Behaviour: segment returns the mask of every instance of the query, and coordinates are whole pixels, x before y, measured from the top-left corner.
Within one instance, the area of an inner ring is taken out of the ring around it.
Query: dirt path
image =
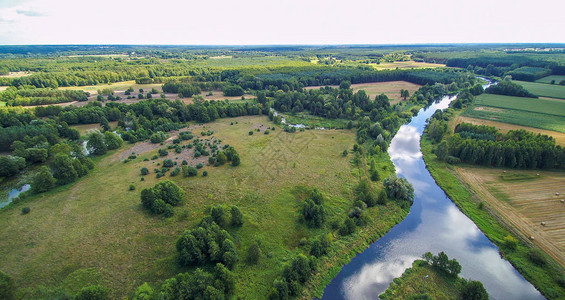
[[[487,187],[488,183],[485,181],[485,177],[479,174],[472,169],[456,168],[456,176],[463,182],[491,207],[502,217],[503,222],[511,225],[518,230],[522,237],[529,240],[532,235],[534,238],[533,242],[562,265],[565,266],[565,249],[559,245],[555,238],[551,233],[551,228],[544,227],[539,223],[533,221],[532,218],[525,215],[519,209],[507,202],[499,199],[492,194]],[[564,218],[561,216],[558,226],[563,224]],[[559,203],[556,197],[552,202]],[[522,210],[531,210],[531,208],[522,208]],[[562,231],[563,228],[558,228],[557,231]],[[533,210],[528,213],[532,214]]]

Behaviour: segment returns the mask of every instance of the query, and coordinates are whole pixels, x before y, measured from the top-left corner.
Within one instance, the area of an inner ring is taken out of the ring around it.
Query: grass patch
[[[389,82],[380,82],[368,83],[352,84],[351,87],[355,93],[360,90],[364,90],[371,99],[374,99],[376,95],[385,94],[390,100],[391,104],[397,103],[401,101],[400,92],[403,89],[408,90],[411,95],[422,86],[404,81],[391,81]],[[311,86],[304,89],[318,89],[322,86]],[[340,86],[335,85],[334,88],[338,88]]]
[[[0,107],[2,107],[6,106],[6,102],[4,101],[0,101]]]
[[[540,178],[540,177],[533,174],[521,173],[511,173],[509,174],[505,174],[500,176],[501,180],[504,181],[509,181],[513,182],[518,181],[528,181]]]
[[[562,80],[565,80],[565,75],[550,75],[537,80],[535,81],[539,83],[551,84],[552,80],[553,82],[554,80],[555,84],[559,84]]]
[[[547,263],[543,266],[535,265],[528,257],[528,252],[534,247],[530,242],[520,241],[514,250],[510,250],[504,246],[504,237],[511,235],[511,230],[502,225],[496,213],[483,208],[479,205],[482,201],[461,182],[458,179],[451,171],[452,166],[438,160],[432,152],[433,145],[425,133],[424,136],[421,140],[421,147],[424,159],[428,169],[438,184],[459,208],[464,213],[471,219],[490,240],[498,246],[504,258],[514,265],[516,269],[546,297],[550,299],[558,299],[565,294],[565,288],[558,284],[559,278],[565,274],[563,267],[559,266],[554,260],[547,256],[545,256]]]
[[[538,96],[548,97],[552,98],[565,99],[565,85],[558,85],[559,81],[556,81],[556,84],[549,84],[534,82],[516,81],[512,81],[521,85],[529,91],[534,94]]]
[[[311,128],[315,128],[340,129],[346,128],[347,124],[350,120],[342,119],[328,119],[323,117],[315,116],[311,115],[306,112],[301,112],[296,114],[282,114],[286,120],[288,124],[303,124]]]

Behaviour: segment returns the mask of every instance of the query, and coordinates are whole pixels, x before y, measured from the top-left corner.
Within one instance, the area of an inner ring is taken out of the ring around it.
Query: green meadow
[[[228,229],[234,237],[241,261],[234,268],[237,294],[249,299],[262,298],[270,292],[273,280],[280,276],[285,263],[300,253],[309,253],[308,241],[322,234],[331,234],[333,241],[327,255],[319,261],[318,272],[309,282],[305,294],[320,297],[324,287],[350,258],[403,219],[407,211],[394,202],[367,209],[369,223],[350,236],[342,237],[328,224],[345,219],[353,203],[353,188],[366,171],[363,163],[358,167],[352,163],[353,153],[343,157],[342,152],[355,142],[355,133],[351,130],[308,130],[291,134],[278,127],[267,135],[261,131],[249,136],[248,131],[261,125],[274,126],[264,115],[220,120],[206,125],[204,129],[213,129],[215,137],[236,148],[241,157],[241,166],[205,166],[196,177],[168,176],[157,179],[153,171],[166,157],[181,163],[171,151],[168,156],[151,160],[161,145],[155,144],[133,160],[124,164],[123,159],[134,151],[138,145],[126,145],[103,156],[95,158],[96,168],[76,183],[60,187],[43,194],[29,196],[0,211],[0,265],[15,278],[17,296],[24,298],[53,298],[74,294],[85,285],[100,284],[110,289],[112,298],[131,297],[136,288],[146,281],[156,289],[164,279],[189,270],[178,266],[175,242],[185,229],[194,227],[204,216],[206,207],[225,204],[238,206],[244,215],[244,226]],[[164,179],[172,179],[188,194],[184,204],[175,208],[175,215],[168,219],[150,214],[141,207],[140,192]],[[316,229],[310,228],[301,221],[302,204],[312,188],[317,188],[324,194],[327,217],[326,226]],[[263,255],[257,265],[248,265],[244,260],[247,248],[257,240]],[[383,178],[395,172],[387,156],[383,153],[377,165]],[[140,172],[141,167],[148,167],[150,172],[142,182]],[[31,207],[31,212],[25,215],[21,213],[23,207]],[[208,171],[208,176],[202,177],[202,171]],[[135,190],[129,191],[129,185],[135,185]]]
[[[538,96],[543,97],[548,97],[552,98],[565,99],[565,85],[558,85],[558,81],[556,80],[557,84],[550,84],[534,82],[518,81],[513,81],[519,84],[532,93]]]

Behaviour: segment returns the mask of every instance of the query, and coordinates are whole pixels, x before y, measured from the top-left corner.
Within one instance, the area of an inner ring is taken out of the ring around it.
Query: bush
[[[546,262],[544,255],[537,249],[530,249],[527,254],[528,259],[533,263],[539,266],[544,266]]]
[[[164,141],[168,138],[168,135],[161,131],[158,131],[150,136],[150,139],[151,143],[160,143]]]
[[[135,190],[135,185],[131,184],[129,187],[130,192],[131,191]]]
[[[449,164],[457,164],[461,162],[461,160],[457,157],[451,156],[447,156],[446,161]]]
[[[347,217],[344,221],[340,227],[339,232],[342,236],[344,236],[352,234],[355,230],[356,226],[354,221],[351,218]]]
[[[238,154],[235,154],[232,158],[232,166],[239,166],[240,164],[240,158]]]
[[[248,134],[251,135],[255,134],[254,133],[251,129]]]
[[[197,169],[201,169],[203,166],[203,164],[202,163],[198,163],[196,166]]]
[[[327,235],[321,235],[320,237],[312,241],[311,244],[310,254],[318,258],[326,254],[328,249],[330,245],[330,242]]]
[[[235,227],[241,227],[243,224],[243,216],[241,212],[237,206],[232,206],[231,211],[231,225]]]
[[[109,294],[107,290],[103,287],[99,285],[92,285],[94,286],[90,286],[82,288],[77,294],[74,298],[76,300],[104,300],[109,299]]]
[[[207,170],[206,172],[205,170],[202,175],[204,177],[206,177],[208,174]]]
[[[250,264],[257,264],[261,256],[261,250],[257,242],[255,242],[248,248],[246,257],[246,261]]]
[[[264,134],[268,135],[270,133],[268,129],[264,131]]]
[[[30,213],[31,209],[28,207],[23,207],[22,210],[22,214],[24,215]]]
[[[163,166],[169,168],[173,167],[174,166],[174,162],[170,159],[165,159],[163,162]]]
[[[15,299],[14,292],[14,284],[12,278],[4,272],[0,271],[0,299],[4,299],[9,300]]]
[[[504,247],[510,250],[514,250],[517,248],[518,240],[512,236],[511,235],[507,235],[504,239]]]
[[[141,175],[145,175],[149,174],[149,172],[148,168],[144,167],[142,167],[140,173],[141,171]]]
[[[168,151],[164,149],[159,149],[158,152],[160,156],[166,156],[168,155]]]
[[[171,170],[170,176],[175,177],[173,176],[177,176],[180,172],[182,170],[178,167],[176,167],[172,172]]]
[[[141,195],[141,201],[143,206],[151,211],[156,214],[160,214],[165,212],[167,210],[166,205],[176,206],[183,202],[185,196],[184,191],[173,182],[168,180],[157,183],[153,188],[151,188],[142,190]]]

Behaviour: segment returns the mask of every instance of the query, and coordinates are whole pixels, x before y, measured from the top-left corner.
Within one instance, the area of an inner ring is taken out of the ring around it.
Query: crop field
[[[513,81],[521,85],[529,91],[534,94],[538,96],[554,98],[565,99],[565,86],[556,84],[549,84],[533,82],[519,81]]]
[[[308,229],[299,219],[301,208],[300,196],[307,187],[318,187],[326,196],[327,218],[331,220],[345,215],[352,205],[352,187],[357,183],[359,171],[351,163],[351,156],[343,157],[341,153],[355,142],[355,132],[348,130],[308,130],[291,134],[279,128],[265,135],[263,130],[274,125],[264,115],[220,120],[203,126],[191,125],[190,129],[197,135],[203,130],[214,129],[213,137],[235,147],[241,156],[241,166],[226,165],[218,167],[205,166],[199,170],[197,177],[167,176],[185,190],[188,196],[184,205],[175,208],[175,217],[165,219],[148,214],[140,205],[140,191],[158,182],[153,171],[164,158],[171,158],[179,164],[184,156],[173,153],[155,160],[143,161],[157,154],[157,149],[165,146],[146,142],[127,145],[104,156],[95,159],[96,169],[74,184],[60,187],[46,193],[32,196],[3,210],[0,220],[0,262],[4,271],[13,274],[19,291],[29,298],[54,298],[58,289],[73,295],[80,288],[89,284],[102,284],[111,290],[113,299],[130,296],[144,281],[156,286],[163,279],[185,271],[178,266],[175,242],[183,230],[196,225],[203,216],[206,206],[221,204],[238,205],[244,215],[244,227],[229,230],[236,238],[239,257],[245,257],[245,250],[255,241],[259,239],[264,256],[257,265],[238,264],[235,269],[237,294],[255,298],[268,294],[274,279],[279,276],[285,261],[293,257],[294,250],[300,248],[301,239],[315,237],[328,229]],[[397,204],[389,204],[368,209],[372,217],[367,230],[381,234],[401,219],[404,214]],[[351,253],[353,245],[366,243],[367,239],[353,236],[335,241],[333,256],[321,261],[322,276],[333,276],[326,268],[333,268],[339,252]],[[377,164],[383,168],[382,177],[392,173],[388,160],[384,159]],[[152,171],[141,181],[140,168],[146,166]],[[122,160],[133,152],[139,157],[127,163]],[[25,206],[31,207],[31,213],[21,216],[21,209]],[[127,190],[131,183],[137,187],[134,191]],[[261,130],[249,136],[248,131],[257,129]],[[201,175],[204,170],[209,172],[207,178]],[[175,137],[173,132],[165,147]],[[104,193],[99,192],[103,185]]]
[[[517,228],[526,239],[533,235],[536,244],[564,266],[565,264],[565,217],[565,204],[561,202],[564,192],[565,172],[525,170],[512,170],[504,171],[500,169],[473,167],[458,168],[455,169],[459,177],[465,181],[491,207]],[[560,196],[555,194],[560,192]]]
[[[455,122],[454,126],[458,124],[463,122],[478,125],[482,125],[493,126],[497,128],[500,132],[506,133],[511,130],[517,130],[521,129],[540,134],[545,135],[552,136],[556,140],[556,144],[563,146],[565,146],[565,133],[524,126],[517,125],[500,122],[482,119],[473,118],[462,116],[458,116]]]
[[[404,89],[409,91],[411,95],[422,86],[415,84],[403,81],[391,81],[389,82],[380,82],[370,83],[352,84],[351,87],[355,93],[360,90],[365,90],[371,99],[374,99],[376,95],[385,94],[390,100],[391,104],[399,103],[402,99],[400,96],[400,90]],[[305,87],[305,89],[318,89],[323,86],[308,86],[310,87]],[[339,86],[331,86],[336,88]]]
[[[476,98],[475,104],[462,113],[463,116],[519,125],[524,126],[537,128],[565,133],[565,102],[561,100],[551,99],[539,99],[515,97],[504,96],[488,94],[483,94]]]
[[[562,80],[565,80],[565,75],[550,75],[537,80],[536,81],[536,82],[541,83],[551,84],[551,83],[554,79],[555,83],[555,84],[559,84]]]

